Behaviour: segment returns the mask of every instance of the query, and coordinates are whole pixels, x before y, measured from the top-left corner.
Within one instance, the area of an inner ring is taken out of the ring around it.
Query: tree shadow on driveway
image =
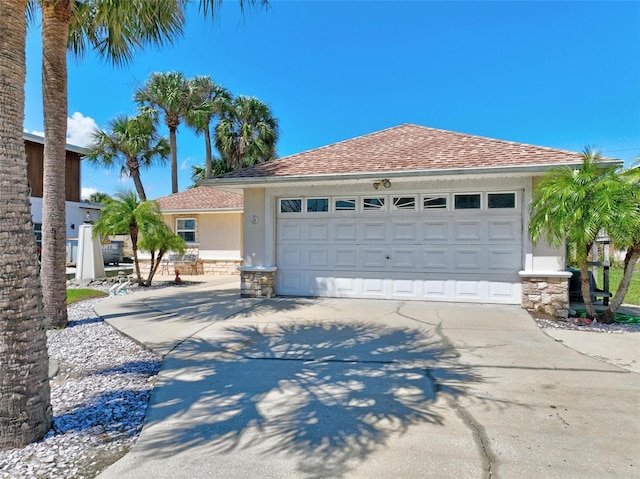
[[[195,447],[204,447],[213,455],[245,451],[257,455],[280,455],[296,462],[297,474],[306,477],[340,477],[394,436],[406,432],[409,427],[419,424],[443,425],[443,419],[434,406],[437,394],[444,386],[448,395],[464,394],[466,384],[482,380],[466,366],[458,364],[452,350],[426,331],[360,323],[308,322],[282,325],[227,327],[219,340],[189,339],[167,358],[152,401],[138,451],[156,457],[168,457]]]

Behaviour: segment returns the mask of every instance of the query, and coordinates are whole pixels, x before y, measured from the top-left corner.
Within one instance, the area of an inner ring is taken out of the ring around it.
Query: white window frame
[[[332,198],[332,212],[339,214],[345,214],[354,213],[358,211],[358,199],[357,195],[352,197],[336,197]],[[352,209],[337,209],[337,201],[344,201],[353,202],[354,208]]]
[[[184,239],[186,243],[191,244],[197,243],[197,219],[194,217],[183,217],[179,218],[176,218],[175,227],[176,234]],[[194,225],[193,229],[187,228],[179,228],[178,224],[181,221],[193,221]],[[180,233],[191,233],[192,231],[194,237],[193,241],[187,241]]]
[[[406,194],[399,194],[390,196],[390,206],[392,211],[405,212],[414,212],[419,211],[419,207],[418,203],[420,200],[420,196],[416,194],[408,193]],[[412,198],[414,203],[413,204],[413,208],[401,207],[396,206],[395,200],[399,198]]]
[[[372,212],[376,212],[387,211],[388,205],[387,197],[384,195],[365,195],[361,197],[361,202],[360,200],[362,210],[360,211],[367,213]],[[365,201],[373,199],[382,200],[382,204],[381,207],[369,208],[365,207]]]
[[[502,211],[515,211],[519,209],[519,205],[518,194],[516,191],[491,191],[486,193],[486,210],[495,212]],[[512,194],[514,197],[514,206],[505,208],[490,208],[489,203],[489,195],[502,195],[505,194]]]
[[[331,211],[331,199],[330,197],[320,196],[316,196],[312,197],[305,197],[304,200],[304,204],[305,212],[311,214],[317,214],[330,213]],[[319,211],[309,210],[308,207],[308,201],[311,200],[326,200],[327,202],[327,210],[323,211]]]
[[[278,214],[285,215],[291,215],[302,214],[304,210],[306,201],[305,197],[290,197],[286,198],[279,198],[278,203]],[[282,211],[282,201],[300,201],[300,211]]]
[[[476,192],[457,192],[453,194],[452,203],[452,211],[481,211],[485,209],[485,201],[483,193],[475,191]],[[479,196],[480,204],[478,208],[456,208],[455,200],[457,196]]]
[[[451,206],[450,195],[445,193],[425,194],[421,195],[421,211],[435,212],[442,211],[446,211],[450,210]],[[437,199],[442,197],[445,201],[444,207],[435,206],[429,207],[424,207],[424,201],[427,199]]]

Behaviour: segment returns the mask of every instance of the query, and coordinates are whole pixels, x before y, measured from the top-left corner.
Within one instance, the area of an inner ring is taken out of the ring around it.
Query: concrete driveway
[[[526,312],[516,306],[335,299],[278,298],[269,300],[240,299],[236,278],[221,278],[202,284],[169,288],[109,299],[100,303],[96,311],[116,328],[165,356],[140,439],[127,455],[104,472],[99,478],[570,478],[638,477],[640,467],[640,375],[580,353],[540,331]],[[598,333],[583,333],[598,342]]]

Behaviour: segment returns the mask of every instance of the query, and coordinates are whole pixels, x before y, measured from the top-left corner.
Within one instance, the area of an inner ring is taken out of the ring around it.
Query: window
[[[447,196],[423,196],[423,209],[447,209]]]
[[[183,219],[176,219],[176,233],[186,241],[184,242],[192,243],[196,241],[196,220],[191,218],[187,218]]]
[[[399,210],[416,210],[416,198],[413,196],[403,196],[401,197],[393,197],[392,202],[394,209]]]
[[[363,210],[383,210],[385,205],[385,197],[376,197],[368,198],[364,197],[363,200]]]
[[[308,198],[306,201],[306,212],[329,212],[329,202],[328,198]]]
[[[515,209],[515,193],[488,193],[488,209]]]
[[[455,194],[454,205],[455,209],[480,209],[481,205],[481,199],[480,194]]]
[[[356,198],[336,198],[334,201],[334,207],[335,211],[355,211],[356,207]]]
[[[38,250],[39,251],[40,251],[42,242],[42,224],[40,223],[34,223],[34,230],[36,243]]]
[[[302,210],[302,199],[280,199],[280,213],[300,213]]]

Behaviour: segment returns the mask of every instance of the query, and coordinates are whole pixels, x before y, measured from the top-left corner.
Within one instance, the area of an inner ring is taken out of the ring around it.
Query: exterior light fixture
[[[385,188],[389,188],[391,187],[391,183],[389,179],[381,179],[383,180],[374,181],[372,185],[373,185],[374,189],[376,189],[377,190],[380,186],[381,185]]]

